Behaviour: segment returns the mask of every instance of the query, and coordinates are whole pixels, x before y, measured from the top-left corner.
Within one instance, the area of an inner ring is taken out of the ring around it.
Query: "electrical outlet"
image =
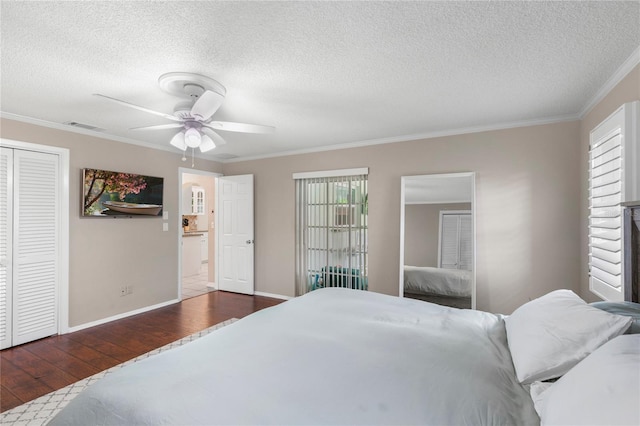
[[[121,286],[120,289],[120,295],[121,297],[126,295],[127,294],[126,291],[126,286]]]

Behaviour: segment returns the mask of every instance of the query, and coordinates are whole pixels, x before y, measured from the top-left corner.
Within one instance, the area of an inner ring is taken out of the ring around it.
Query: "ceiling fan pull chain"
[[[195,148],[192,148],[192,168],[194,168],[194,164],[195,152]]]

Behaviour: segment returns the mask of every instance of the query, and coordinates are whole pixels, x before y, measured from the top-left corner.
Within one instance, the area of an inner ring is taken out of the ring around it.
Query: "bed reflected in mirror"
[[[400,296],[411,298],[453,307],[475,309],[475,240],[474,223],[475,173],[453,173],[447,174],[412,176],[403,176],[401,180],[401,217]]]

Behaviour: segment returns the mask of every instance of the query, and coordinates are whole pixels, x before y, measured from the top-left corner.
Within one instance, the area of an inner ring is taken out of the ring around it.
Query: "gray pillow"
[[[625,334],[640,334],[640,304],[632,302],[612,302],[603,301],[591,303],[592,306],[613,314],[632,317],[633,321]]]

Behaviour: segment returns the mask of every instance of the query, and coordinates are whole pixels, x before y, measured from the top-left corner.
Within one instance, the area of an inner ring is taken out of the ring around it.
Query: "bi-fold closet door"
[[[472,251],[473,242],[472,231],[472,217],[470,212],[461,212],[457,211],[453,212],[441,211],[440,216],[439,245],[439,268],[454,269],[472,270],[472,262],[473,258]]]
[[[58,155],[3,147],[0,151],[0,348],[10,347],[58,333],[58,296],[60,257],[59,237],[61,214],[61,195],[59,191],[59,160]]]

